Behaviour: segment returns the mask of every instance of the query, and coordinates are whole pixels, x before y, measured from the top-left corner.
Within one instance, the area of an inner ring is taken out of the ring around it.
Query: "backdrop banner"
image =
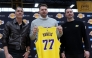
[[[92,55],[92,13],[73,13],[76,15],[74,16],[75,20],[77,20],[82,21],[85,25],[86,30],[87,34],[87,38],[89,39],[90,47],[90,52],[91,54],[89,55]],[[15,15],[14,12],[0,12],[0,47],[2,50],[2,42],[1,41],[2,35],[4,28],[5,25],[7,21],[11,21],[15,19]],[[49,12],[48,15],[50,17],[56,19],[59,25],[61,25],[66,22],[66,20],[65,16],[63,12],[62,13],[54,12]],[[37,13],[33,12],[25,12],[24,14],[23,21],[30,24],[31,27],[31,24],[32,20],[33,20],[39,17],[39,14],[36,12]],[[32,40],[30,44],[31,44],[30,48],[31,46],[31,51],[30,49],[31,53],[31,55],[30,53],[29,58],[36,58],[37,57],[36,50],[34,43],[35,40],[33,40],[33,42]],[[85,47],[84,44],[83,47]],[[92,56],[90,57],[91,58],[92,58]]]

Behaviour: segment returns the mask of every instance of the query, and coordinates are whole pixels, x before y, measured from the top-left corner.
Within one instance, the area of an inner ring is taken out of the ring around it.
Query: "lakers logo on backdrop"
[[[0,39],[1,39],[3,35],[0,33]]]
[[[55,16],[60,19],[64,17],[64,15],[60,13],[59,13]]]
[[[4,21],[0,20],[0,25],[4,24]]]
[[[90,31],[89,35],[92,36],[92,31]]]
[[[32,16],[35,18],[39,18],[39,14],[37,13],[36,13]]]
[[[26,24],[30,23],[29,22],[29,20],[23,19],[23,22]]]
[[[92,24],[92,19],[89,19],[88,22],[90,24]]]
[[[80,12],[77,16],[79,19],[80,17],[80,19],[85,17],[85,15],[81,13]]]
[[[10,13],[8,17],[12,19],[14,19],[16,17],[14,13]]]

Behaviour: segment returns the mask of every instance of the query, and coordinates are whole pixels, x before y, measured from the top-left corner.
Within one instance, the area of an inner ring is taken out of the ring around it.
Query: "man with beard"
[[[72,9],[71,8],[67,8],[66,10],[65,8],[65,15],[67,19],[67,22],[62,25],[63,29],[63,34],[61,38],[60,37],[61,44],[62,42],[61,49],[61,57],[64,58],[85,58],[83,57],[89,58],[89,54],[90,56],[89,51],[89,45],[86,33],[85,26],[83,23],[83,22],[75,20],[74,18],[74,14]],[[84,41],[85,48],[83,48],[82,37]]]

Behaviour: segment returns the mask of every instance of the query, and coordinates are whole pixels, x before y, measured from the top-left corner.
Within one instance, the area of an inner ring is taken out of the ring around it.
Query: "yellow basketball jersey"
[[[39,27],[38,26],[39,31],[38,32],[38,37],[37,42],[35,42],[37,52],[38,56],[38,58],[60,58],[59,53],[60,44],[61,44],[57,38],[56,29],[56,27],[47,28]]]

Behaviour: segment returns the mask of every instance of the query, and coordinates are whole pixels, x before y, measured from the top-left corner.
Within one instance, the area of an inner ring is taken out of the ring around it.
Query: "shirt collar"
[[[18,23],[15,18],[13,22],[14,24],[18,24]],[[22,19],[22,24],[25,25],[25,24]]]
[[[40,17],[38,18],[45,20],[49,18],[47,14],[46,18],[43,18],[40,14]]]

